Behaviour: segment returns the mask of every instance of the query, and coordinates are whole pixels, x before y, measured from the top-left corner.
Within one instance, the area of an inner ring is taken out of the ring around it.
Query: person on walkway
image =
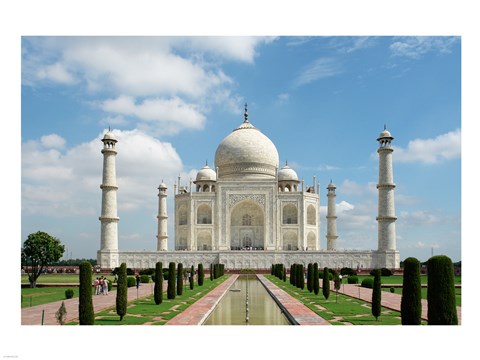
[[[140,283],[140,277],[137,273],[136,278],[136,286],[138,290]]]
[[[99,283],[98,276],[94,281],[94,294],[97,295],[98,295],[98,289]]]
[[[108,295],[108,281],[106,277],[103,280],[103,293],[104,295]]]

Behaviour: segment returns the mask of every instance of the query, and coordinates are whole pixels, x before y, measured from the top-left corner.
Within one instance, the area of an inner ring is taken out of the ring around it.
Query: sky
[[[314,175],[320,183],[320,247],[326,248],[326,187],[331,180],[337,185],[337,249],[377,249],[377,221],[378,144],[376,139],[385,126],[394,137],[393,148],[397,244],[401,260],[411,256],[425,262],[433,254],[445,254],[455,261],[461,261],[462,238],[461,229],[461,62],[462,40],[460,36],[445,36],[172,36],[21,36],[21,241],[31,233],[42,230],[60,239],[67,249],[64,258],[95,258],[100,244],[100,224],[102,161],[102,136],[110,127],[117,138],[117,161],[119,250],[156,250],[158,186],[162,180],[168,185],[169,249],[173,249],[173,185],[179,175],[184,186],[207,161],[213,168],[215,150],[224,137],[242,123],[244,104],[248,103],[249,121],[273,141],[279,153],[281,166],[287,162],[307,184],[312,184]]]
[[[394,172],[397,221],[397,243],[401,259],[414,255],[422,261],[441,252],[462,263],[462,327],[383,328],[332,327],[327,332],[313,327],[255,328],[168,328],[135,327],[135,334],[124,327],[88,328],[88,336],[126,343],[140,336],[144,344],[163,339],[176,349],[188,342],[200,358],[211,358],[210,351],[201,351],[212,337],[229,335],[263,339],[238,347],[238,353],[256,356],[267,351],[269,356],[294,357],[312,355],[309,347],[264,346],[294,333],[307,344],[327,335],[329,355],[368,358],[370,353],[344,345],[353,338],[359,343],[387,335],[408,342],[418,355],[451,357],[471,353],[470,333],[477,318],[475,276],[478,248],[475,224],[479,196],[476,170],[478,106],[478,13],[473,2],[403,0],[399,2],[378,0],[329,2],[300,0],[295,2],[223,1],[219,0],[163,2],[90,1],[26,0],[19,2],[1,2],[0,7],[2,130],[0,153],[2,157],[1,215],[4,234],[0,257],[10,276],[20,265],[20,246],[30,232],[44,230],[59,238],[73,257],[95,257],[100,237],[101,136],[110,126],[119,138],[117,163],[120,249],[155,249],[157,187],[162,179],[171,187],[179,173],[185,184],[206,161],[212,163],[216,147],[243,119],[243,105],[247,101],[250,121],[275,143],[282,163],[286,160],[308,184],[314,175],[321,184],[321,205],[326,206],[326,186],[331,179],[337,186],[338,247],[376,249],[376,227],[377,137],[385,125],[394,137]],[[68,330],[79,332],[61,339],[53,353],[44,343],[58,334],[59,328],[20,327],[19,289],[14,288],[0,299],[5,315],[2,322],[11,335],[1,349],[2,355],[53,359],[78,346],[78,338],[87,334],[76,326]],[[137,356],[145,347],[108,347],[108,356],[121,351],[122,356]],[[391,341],[380,341],[375,345],[394,359],[404,358],[404,351],[392,352]],[[322,207],[321,246],[325,247],[325,211]],[[455,346],[427,346],[432,343],[448,345],[455,334]],[[125,39],[122,35],[151,37]]]

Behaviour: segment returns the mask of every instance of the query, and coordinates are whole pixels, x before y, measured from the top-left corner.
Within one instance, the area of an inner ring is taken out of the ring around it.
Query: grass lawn
[[[455,288],[456,302],[456,306],[461,306],[461,288]],[[422,299],[427,299],[427,288],[422,288],[421,291],[421,295]],[[395,293],[401,295],[402,293],[403,288],[399,287],[401,288],[395,288]],[[390,288],[382,288],[382,291],[389,292],[390,292]]]
[[[338,295],[331,290],[328,300],[324,299],[321,288],[318,295],[309,292],[306,287],[302,290],[291,285],[288,281],[284,282],[277,278],[271,275],[266,275],[267,278],[280,288],[299,300],[320,316],[334,325],[343,325],[347,324],[360,325],[401,325],[401,317],[400,313],[386,308],[382,308],[382,312],[377,321],[371,313],[371,305],[367,302],[349,297],[339,293]]]
[[[79,283],[79,274],[42,274],[37,280],[37,284],[43,284],[43,283],[47,284],[58,283],[73,283],[71,284]],[[22,273],[21,278],[21,284],[27,284],[29,283],[28,279],[28,275]],[[113,283],[114,275],[106,275],[107,279]],[[92,281],[97,277],[103,276],[94,274],[92,276]]]
[[[158,305],[155,304],[153,295],[148,297],[132,301],[128,305],[127,312],[122,321],[119,321],[119,317],[116,313],[115,307],[99,312],[95,314],[95,325],[163,325],[169,320],[187,308],[227,279],[230,275],[225,275],[212,281],[208,278],[205,279],[203,286],[199,286],[195,284],[194,290],[190,290],[188,283],[184,288],[182,295],[170,300],[167,297],[166,291],[163,294],[163,302]],[[72,322],[68,325],[77,325],[79,322]]]
[[[42,287],[40,288],[22,288],[21,291],[21,307],[24,308],[39,305],[62,300],[66,300],[65,294],[65,290],[70,289],[74,290],[74,298],[78,298],[79,292],[79,287]]]

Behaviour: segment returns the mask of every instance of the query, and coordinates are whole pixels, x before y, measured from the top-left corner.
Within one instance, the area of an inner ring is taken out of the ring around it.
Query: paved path
[[[373,289],[364,288],[357,284],[343,284],[339,292],[349,296],[363,300],[371,303]],[[381,302],[382,306],[393,310],[400,311],[401,309],[401,295],[399,294],[382,291]],[[422,299],[422,314],[421,316],[423,320],[428,320],[428,304],[426,299]],[[457,306],[458,323],[461,324],[461,307]],[[332,281],[330,284],[330,289],[334,288]],[[320,278],[320,287],[323,281]]]
[[[26,308],[22,308],[21,315],[21,325],[42,325],[42,311],[44,311],[44,316],[43,325],[58,325],[55,314],[61,306],[62,300],[50,303]],[[107,295],[92,295],[94,312],[97,312],[108,308],[115,307],[116,297],[116,289]],[[79,297],[70,299],[63,300],[67,311],[66,322],[69,322],[78,319]],[[154,283],[140,284],[138,291],[138,298],[145,297],[153,293]],[[128,290],[128,302],[137,299],[137,287],[130,287]],[[166,289],[166,281],[164,281],[164,289]],[[66,287],[73,285],[71,284],[65,284]],[[74,290],[78,291],[78,287]]]

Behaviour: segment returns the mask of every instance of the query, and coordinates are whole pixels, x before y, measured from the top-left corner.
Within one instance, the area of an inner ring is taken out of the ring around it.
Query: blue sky
[[[99,247],[102,161],[100,138],[110,125],[119,139],[117,162],[120,249],[156,249],[157,186],[163,179],[169,187],[170,249],[173,241],[173,184],[178,174],[185,185],[206,162],[213,165],[216,146],[243,120],[243,104],[248,102],[249,120],[276,144],[282,165],[286,160],[309,185],[314,175],[321,184],[321,247],[326,248],[326,187],[331,178],[337,186],[338,248],[373,249],[377,247],[376,209],[378,172],[376,139],[385,124],[394,137],[394,172],[397,221],[397,244],[402,260],[411,255],[426,261],[431,253],[448,255],[455,261],[461,260],[461,36],[416,37],[410,36],[160,37],[24,37],[21,41],[21,85],[22,241],[31,232],[44,230],[59,238],[68,248],[68,256],[94,258]]]

